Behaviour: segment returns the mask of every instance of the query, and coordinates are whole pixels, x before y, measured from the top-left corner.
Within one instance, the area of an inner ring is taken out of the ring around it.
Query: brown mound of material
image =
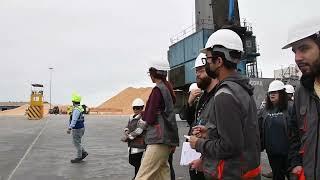
[[[96,108],[90,109],[90,111],[94,114],[96,110],[97,114],[104,114],[102,113],[117,114],[123,114],[125,115],[132,114],[132,105],[131,107],[132,102],[135,98],[139,98],[143,99],[146,104],[146,102],[152,90],[152,88],[151,87],[143,88],[136,88],[130,87],[120,92],[120,93],[106,101]]]
[[[0,111],[0,115],[16,116],[26,115],[25,114],[25,113],[27,109],[29,106],[29,104],[26,104],[17,108],[3,111]],[[45,115],[48,114],[49,104],[44,104],[44,113]]]

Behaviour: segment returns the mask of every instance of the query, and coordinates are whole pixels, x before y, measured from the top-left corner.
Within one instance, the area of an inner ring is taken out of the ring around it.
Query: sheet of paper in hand
[[[185,166],[189,165],[192,161],[200,158],[201,157],[201,153],[196,152],[194,149],[192,149],[189,142],[184,142],[182,148],[180,164],[181,166]]]

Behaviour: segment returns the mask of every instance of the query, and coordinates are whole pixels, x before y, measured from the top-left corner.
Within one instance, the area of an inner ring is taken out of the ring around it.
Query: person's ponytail
[[[149,71],[150,75],[157,79],[160,79],[163,83],[164,81],[164,83],[170,92],[174,105],[176,101],[176,97],[175,94],[173,90],[173,88],[170,82],[166,80],[167,76],[167,72],[165,71],[158,70],[152,67],[148,69],[150,70]]]
[[[173,90],[173,88],[170,82],[165,79],[163,79],[163,81],[166,86],[169,90],[173,101],[173,104],[177,103],[176,102],[176,96]]]

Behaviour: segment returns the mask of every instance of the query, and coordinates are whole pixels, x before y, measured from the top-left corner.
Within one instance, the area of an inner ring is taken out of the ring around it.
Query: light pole
[[[52,81],[52,72],[53,68],[51,67],[49,67],[50,73],[50,111],[51,109],[51,95]]]

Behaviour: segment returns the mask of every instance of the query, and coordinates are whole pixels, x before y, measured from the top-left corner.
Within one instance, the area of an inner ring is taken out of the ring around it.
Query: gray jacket
[[[291,168],[299,165],[303,166],[305,175],[307,179],[311,179],[320,180],[320,121],[319,117],[320,109],[320,102],[319,97],[315,94],[313,86],[314,86],[314,79],[303,76],[301,79],[301,86],[296,89],[295,93],[294,102],[293,115],[292,119],[289,124],[290,136],[289,163]]]
[[[129,130],[128,139],[128,146],[134,148],[146,149],[145,148],[146,146],[144,141],[144,137],[146,125],[146,122],[141,119],[141,114],[139,114],[135,116],[133,115],[132,114],[129,118],[128,124],[126,128],[130,129]]]
[[[199,139],[196,144],[196,150],[202,153],[204,172],[209,179],[260,179],[260,145],[259,128],[257,120],[257,111],[255,102],[252,95],[253,93],[253,87],[249,85],[249,79],[236,74],[233,74],[218,84],[217,90],[214,96],[210,101],[210,106],[208,103],[208,108],[210,108],[209,120],[206,126],[208,127],[208,139]]]
[[[151,125],[148,125],[145,137],[145,143],[148,144],[164,144],[172,146],[179,146],[179,142],[178,129],[175,115],[173,101],[170,92],[163,82],[157,84],[158,89],[159,88],[165,103],[165,110],[157,114],[156,123]]]

